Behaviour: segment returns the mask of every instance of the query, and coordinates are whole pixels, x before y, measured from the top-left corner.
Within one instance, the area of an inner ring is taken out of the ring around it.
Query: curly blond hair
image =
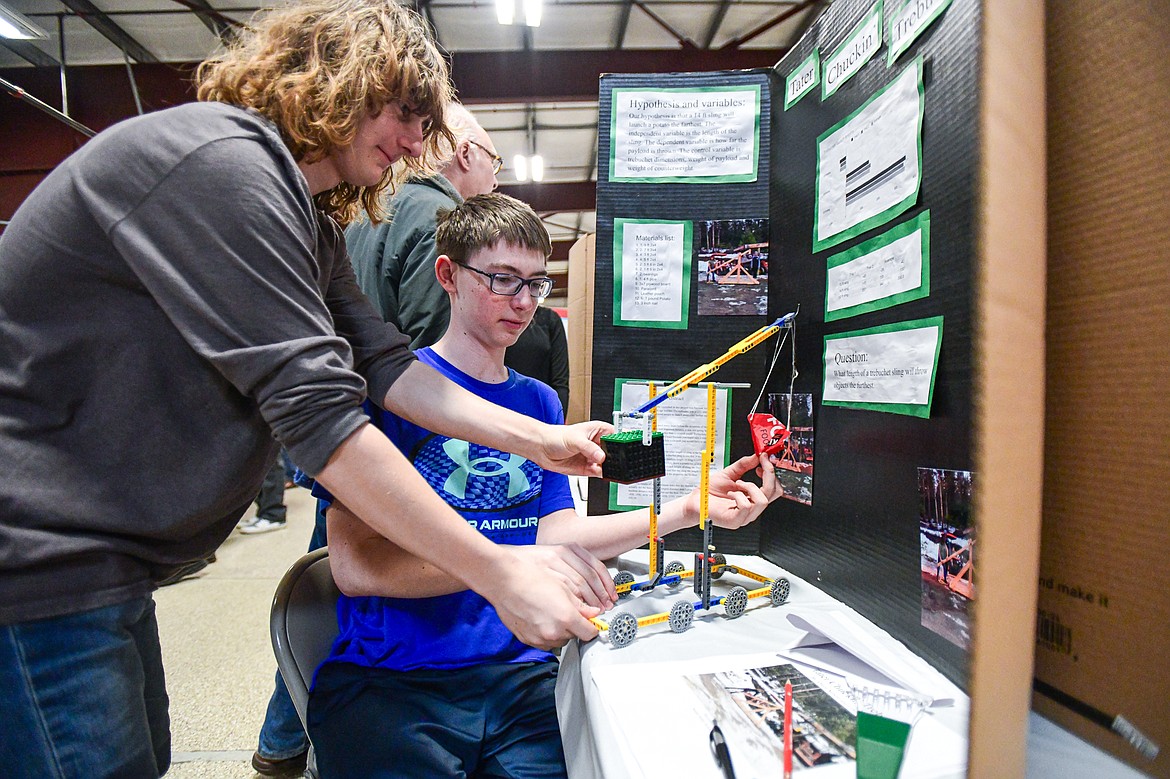
[[[372,187],[357,187],[344,182],[314,198],[318,207],[345,225],[364,210],[375,224],[386,216],[383,193],[408,173],[430,174],[441,144],[454,141],[443,112],[453,93],[447,65],[417,14],[390,0],[301,0],[269,12],[222,53],[201,62],[196,75],[198,100],[223,102],[255,110],[276,125],[295,160],[312,164],[354,141],[359,123],[393,101],[401,101],[430,119],[424,131],[424,154],[387,170],[380,182]]]

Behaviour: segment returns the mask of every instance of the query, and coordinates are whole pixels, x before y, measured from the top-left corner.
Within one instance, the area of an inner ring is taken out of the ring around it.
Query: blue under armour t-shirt
[[[340,632],[327,662],[343,662],[402,671],[424,668],[457,668],[486,663],[546,661],[553,656],[517,640],[499,619],[493,607],[477,593],[466,591],[430,598],[341,597],[337,608]],[[366,402],[373,423],[388,436],[442,498],[484,534],[499,544],[523,545],[535,543],[539,517],[574,506],[567,476],[546,470],[520,456],[434,433]],[[427,347],[416,352],[418,358],[467,390],[491,402],[551,424],[562,424],[563,418],[558,396],[549,386],[510,370],[507,381],[492,385],[466,375]]]

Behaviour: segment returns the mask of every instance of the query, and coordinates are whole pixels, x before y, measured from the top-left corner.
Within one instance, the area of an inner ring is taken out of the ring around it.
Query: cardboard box
[[[569,314],[568,334],[570,378],[569,406],[566,421],[572,424],[590,419],[590,397],[592,377],[593,325],[594,305],[594,266],[596,234],[588,234],[574,243],[569,252],[569,265],[567,307]]]
[[[1170,479],[1170,258],[1170,170],[1165,163],[1170,146],[1170,71],[1165,67],[1165,12],[1152,2],[1110,7],[1086,0],[1047,4],[1049,242],[1045,480],[1036,649],[1037,711],[1145,773],[1170,778],[1170,602],[1165,589],[1170,568],[1170,529],[1167,489]],[[1153,760],[1136,747],[1145,745],[1161,748]],[[1142,743],[1123,721],[1150,740]]]

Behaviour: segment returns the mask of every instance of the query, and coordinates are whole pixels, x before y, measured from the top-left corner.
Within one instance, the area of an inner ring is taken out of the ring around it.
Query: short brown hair
[[[552,253],[551,242],[547,231],[540,219],[529,205],[512,197],[497,192],[473,196],[451,210],[440,210],[437,221],[436,244],[438,252],[456,260],[464,261],[475,252],[503,242],[527,250],[539,252],[547,259]]]
[[[431,119],[424,133],[423,157],[403,160],[407,171],[428,172],[441,140],[452,141],[444,120],[444,109],[452,94],[448,67],[418,15],[392,0],[300,0],[268,13],[223,52],[204,61],[197,70],[198,100],[223,102],[255,110],[276,125],[295,160],[314,163],[353,141],[360,121],[381,111],[390,101],[402,101]],[[375,223],[385,216],[382,193],[394,183],[390,168],[375,187],[356,187],[344,182],[316,197],[317,206],[343,223],[351,221],[363,207]]]

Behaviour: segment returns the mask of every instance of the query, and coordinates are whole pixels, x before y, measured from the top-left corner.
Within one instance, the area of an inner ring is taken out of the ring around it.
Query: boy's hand
[[[591,421],[572,425],[545,425],[538,452],[532,459],[544,468],[566,474],[599,478],[602,472],[601,463],[604,459],[604,453],[598,442],[601,436],[613,431],[613,426],[605,422]]]
[[[771,502],[783,495],[783,489],[776,477],[774,467],[769,458],[762,460],[754,454],[739,459],[723,470],[711,473],[709,483],[708,515],[710,520],[717,526],[730,529],[737,529],[755,520]],[[698,492],[694,491],[688,498],[688,506],[696,518],[698,513]],[[760,477],[761,485],[741,480],[753,468]]]

